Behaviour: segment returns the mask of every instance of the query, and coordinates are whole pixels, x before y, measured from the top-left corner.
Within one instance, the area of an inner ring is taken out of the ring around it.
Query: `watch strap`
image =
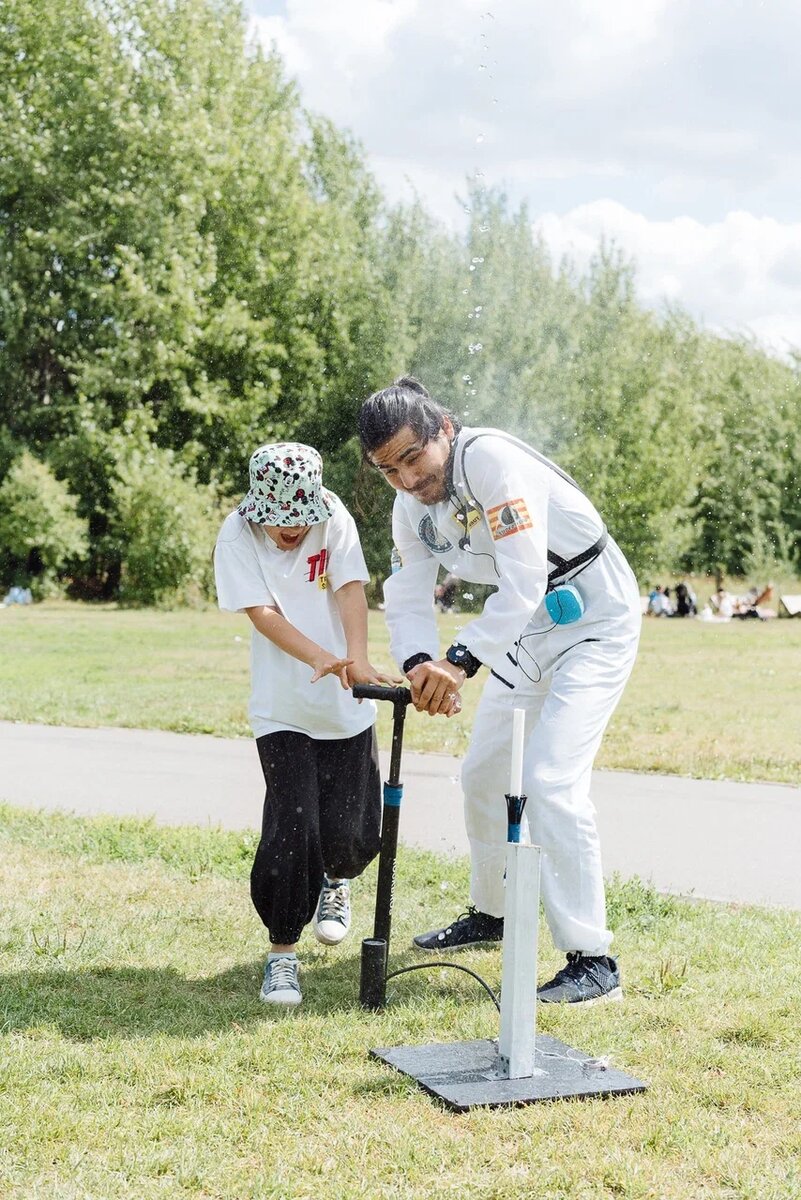
[[[410,670],[424,662],[432,661],[432,656],[426,652],[419,652],[406,659],[402,665],[402,671],[405,676]]]

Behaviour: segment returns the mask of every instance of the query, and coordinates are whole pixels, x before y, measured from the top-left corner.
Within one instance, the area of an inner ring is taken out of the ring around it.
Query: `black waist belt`
[[[548,574],[548,590],[552,590],[556,586],[558,581],[578,568],[589,564],[600,556],[608,542],[608,531],[604,525],[602,534],[594,544],[587,549],[568,561],[549,549],[547,553],[548,560],[556,564],[555,569]]]

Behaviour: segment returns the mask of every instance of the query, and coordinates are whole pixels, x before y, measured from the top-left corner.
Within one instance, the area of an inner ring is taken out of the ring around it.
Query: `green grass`
[[[248,688],[248,625],[246,619],[212,611],[121,610],[116,607],[55,603],[0,610],[0,719],[84,726],[128,726],[230,736],[249,736],[246,711]],[[676,773],[699,777],[801,783],[801,710],[797,696],[801,640],[801,621],[737,622],[719,626],[687,621],[645,621],[640,655],[628,688],[607,732],[597,765],[609,768]],[[480,683],[466,685],[464,713],[451,721],[413,717],[407,724],[407,748],[462,755],[466,747]],[[391,668],[383,615],[370,613],[371,654],[377,665]],[[467,617],[441,618],[443,645],[453,637]],[[383,746],[388,744],[390,714],[383,705],[379,728]]]
[[[606,1101],[568,1102],[457,1116],[444,1111],[407,1080],[367,1057],[370,1046],[496,1036],[497,1013],[476,984],[456,972],[415,973],[396,981],[386,1013],[366,1015],[357,1006],[359,940],[368,927],[375,871],[355,884],[355,930],[349,943],[327,952],[305,937],[301,947],[304,1005],[290,1016],[268,1012],[256,1000],[266,939],[246,895],[252,836],[201,830],[157,829],[152,823],[36,814],[0,809],[0,1193],[4,1200],[251,1200],[301,1200],[326,1194],[355,1198],[613,1200],[791,1200],[801,1193],[801,963],[788,949],[799,942],[801,916],[683,901],[658,895],[637,881],[611,883],[609,899],[628,994],[623,1005],[539,1014],[540,1029],[649,1081],[647,1094]],[[406,850],[399,857],[393,949],[394,965],[411,961],[410,934],[453,914],[467,888],[466,864]],[[460,960],[498,984],[499,954],[492,951],[464,954]],[[559,961],[544,934],[543,976]]]

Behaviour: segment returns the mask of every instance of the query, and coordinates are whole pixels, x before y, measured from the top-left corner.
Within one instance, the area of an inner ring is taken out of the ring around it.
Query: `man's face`
[[[446,417],[443,427],[436,436],[427,442],[408,425],[404,426],[370,455],[370,460],[382,473],[394,489],[411,494],[424,505],[432,505],[446,499],[446,465],[449,458],[453,429],[450,421]]]
[[[280,549],[286,551],[294,550],[303,541],[311,526],[297,526],[285,527],[262,525],[263,529]]]

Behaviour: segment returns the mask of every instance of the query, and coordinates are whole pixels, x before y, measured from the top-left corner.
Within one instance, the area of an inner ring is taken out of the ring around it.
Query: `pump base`
[[[518,1106],[535,1102],[568,1098],[588,1098],[630,1094],[645,1091],[648,1085],[611,1066],[604,1069],[603,1064],[551,1037],[538,1035],[535,1048],[534,1074],[517,1080],[502,1077],[499,1064],[497,1040],[486,1039],[463,1042],[373,1049],[370,1054],[417,1081],[420,1087],[453,1111],[465,1112],[474,1107]]]

